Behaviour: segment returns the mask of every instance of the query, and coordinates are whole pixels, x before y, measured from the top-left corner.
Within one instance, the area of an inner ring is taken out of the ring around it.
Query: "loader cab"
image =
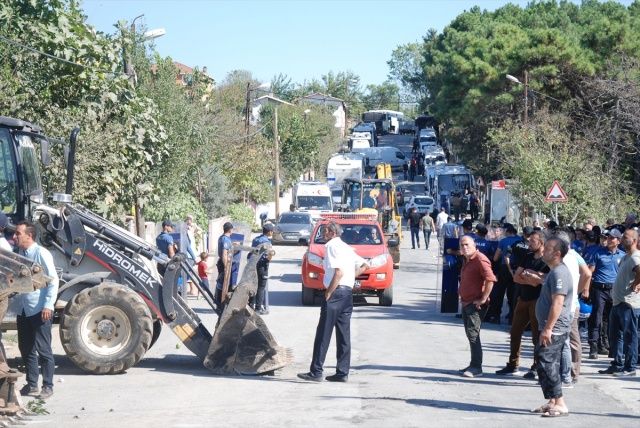
[[[31,216],[31,206],[43,202],[43,191],[40,176],[40,170],[37,152],[35,147],[39,140],[46,140],[44,136],[40,136],[40,129],[36,126],[24,121],[0,116],[0,208],[14,223]],[[42,147],[43,152],[48,150],[48,141]],[[43,154],[43,160],[48,157]]]

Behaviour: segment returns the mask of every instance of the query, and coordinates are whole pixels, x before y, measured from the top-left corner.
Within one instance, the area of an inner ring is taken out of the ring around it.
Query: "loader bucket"
[[[262,252],[271,250],[271,245],[265,244],[259,248],[251,249],[254,253],[245,266],[242,277],[221,316],[206,357],[203,364],[214,373],[220,375],[253,375],[266,374],[283,367],[292,360],[290,351],[278,345],[262,318],[251,309],[248,304],[250,297],[255,295],[257,291],[257,281],[256,264]]]

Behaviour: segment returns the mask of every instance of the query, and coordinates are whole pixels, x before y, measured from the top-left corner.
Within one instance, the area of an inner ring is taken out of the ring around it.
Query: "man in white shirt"
[[[436,227],[437,237],[440,238],[442,228],[447,221],[448,219],[448,215],[446,212],[444,207],[442,207],[436,218]]]
[[[5,213],[1,212],[0,213],[0,249],[2,249],[8,251],[13,251],[12,247],[7,240],[4,233],[8,225],[8,218]]]
[[[305,373],[299,373],[298,377],[304,380],[319,382],[323,380],[323,366],[334,328],[336,329],[337,355],[336,374],[326,377],[326,381],[339,382],[347,382],[350,365],[350,323],[353,305],[352,289],[356,278],[369,267],[364,259],[357,255],[354,250],[341,239],[341,228],[336,222],[329,222],[322,230],[326,251],[323,262],[324,274],[323,284],[325,288],[325,298],[322,303],[320,317],[315,336],[313,354],[309,372]]]

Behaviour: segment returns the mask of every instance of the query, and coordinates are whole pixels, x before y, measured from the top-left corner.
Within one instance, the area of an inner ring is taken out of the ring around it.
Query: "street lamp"
[[[131,56],[131,51],[136,49],[136,26],[135,24],[138,19],[144,17],[144,13],[134,18],[130,26],[130,31],[133,38],[132,43],[132,49],[127,50],[123,41],[123,53],[125,64],[125,73],[129,78],[130,82],[134,85],[137,83],[137,79]],[[156,29],[148,30],[143,35],[142,40],[145,41],[155,39],[164,36],[167,31],[163,28],[158,28]],[[123,37],[124,39],[124,28],[122,28]]]
[[[528,71],[524,70],[524,83],[514,76],[509,74],[506,75],[506,78],[512,82],[520,85],[524,85],[524,123],[527,124],[528,122],[528,96],[529,88],[528,75]]]

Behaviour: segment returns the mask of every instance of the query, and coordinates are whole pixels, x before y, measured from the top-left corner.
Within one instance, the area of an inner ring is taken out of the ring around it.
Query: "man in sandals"
[[[551,270],[544,280],[536,306],[536,316],[540,333],[535,352],[538,362],[537,370],[541,387],[545,398],[550,401],[532,411],[546,417],[568,416],[569,412],[563,397],[560,370],[561,353],[571,328],[571,301],[573,282],[571,274],[567,266],[562,261],[569,249],[567,243],[555,236],[546,241],[542,258]]]

